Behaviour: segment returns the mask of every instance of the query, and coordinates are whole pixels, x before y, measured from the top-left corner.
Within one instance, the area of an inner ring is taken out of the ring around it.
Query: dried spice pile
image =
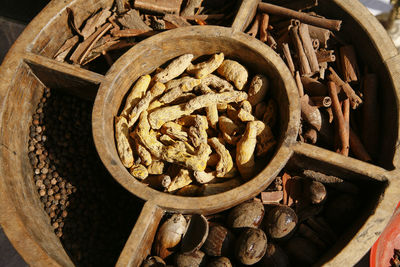
[[[131,231],[142,206],[142,202],[120,187],[108,173],[98,157],[92,140],[91,123],[91,111],[92,103],[46,88],[35,113],[30,128],[29,151],[28,155],[34,170],[33,178],[37,187],[40,199],[46,212],[49,216],[49,222],[76,266],[114,265]]]
[[[343,21],[327,19],[314,12],[314,8],[318,6],[318,1],[289,1],[277,2],[277,5],[266,3],[259,3],[256,17],[246,33],[259,39],[281,54],[297,83],[300,97],[302,116],[302,125],[299,140],[331,149],[345,156],[351,155],[361,160],[369,162],[376,161],[379,151],[379,130],[378,81],[376,74],[369,72],[367,67],[362,68],[362,59],[358,57],[354,46],[340,38],[340,28]]]
[[[266,165],[276,143],[272,129],[277,121],[277,110],[275,102],[269,97],[269,79],[260,73],[250,79],[247,69],[236,61],[224,58],[224,53],[212,55],[207,61],[192,64],[193,54],[185,54],[173,60],[164,69],[160,69],[153,77],[146,75],[139,78],[128,95],[123,110],[115,119],[115,135],[118,152],[123,165],[128,168],[132,176],[155,188],[171,193],[188,196],[207,195],[223,192],[237,186],[250,179],[262,168]]]
[[[205,217],[201,215],[184,216],[180,214],[166,215],[161,222],[153,243],[152,255],[145,259],[142,266],[164,266],[171,264],[178,267],[189,266],[239,266],[244,265],[271,266],[309,266],[315,264],[319,259],[336,241],[357,216],[361,200],[358,194],[359,187],[338,177],[330,176],[311,170],[300,170],[296,168],[292,170],[286,169],[266,191],[261,193],[258,197],[243,203],[227,211]]]
[[[101,9],[90,15],[81,25],[77,25],[74,18],[74,11],[67,8],[68,16],[68,24],[73,34],[60,48],[53,57],[58,61],[64,61],[84,66],[90,69],[104,73],[112,63],[129,48],[133,46],[138,42],[148,37],[166,30],[194,25],[205,25],[209,24],[225,26],[230,26],[233,20],[237,8],[237,1],[215,1],[189,0],[182,4],[182,0],[167,1],[141,0],[135,0],[131,5],[129,1],[117,0],[111,8],[107,8]]]

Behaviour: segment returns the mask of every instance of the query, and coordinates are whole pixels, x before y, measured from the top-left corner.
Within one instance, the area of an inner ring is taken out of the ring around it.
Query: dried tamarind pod
[[[215,137],[208,139],[208,142],[211,146],[216,151],[219,156],[219,160],[216,166],[216,177],[225,177],[225,175],[231,171],[234,166],[233,165],[233,161],[231,156],[229,152],[221,142]]]
[[[151,76],[149,75],[144,75],[139,78],[131,90],[131,91],[127,97],[125,106],[120,116],[123,116],[127,118],[131,111],[144,96],[149,86],[151,80]]]
[[[187,69],[187,73],[188,73],[195,76],[196,78],[201,79],[205,77],[215,71],[221,65],[224,60],[224,54],[222,53],[218,53],[220,54],[215,54],[208,60],[195,65],[190,65]]]
[[[125,117],[121,116],[117,117],[119,116],[115,117],[115,133],[117,148],[118,153],[120,157],[122,163],[126,168],[130,168],[134,163],[134,158],[133,153],[130,142],[129,141],[129,129],[127,121]]]
[[[201,83],[202,85],[206,85],[217,90],[218,92],[233,91],[234,89],[233,85],[228,82],[228,81],[217,76],[213,74],[210,74],[208,75],[202,79],[201,78]]]
[[[139,117],[141,113],[145,110],[147,110],[152,100],[161,95],[165,90],[165,85],[161,83],[157,82],[156,82],[149,92],[146,93],[145,97],[141,99],[135,107],[134,107],[129,115],[129,119],[128,123],[129,127],[131,127],[135,124]]]
[[[257,135],[261,133],[264,128],[264,124],[260,121],[252,121],[247,123],[245,132],[240,140],[237,145],[236,150],[236,164],[239,171],[242,177],[247,180],[254,175],[254,166],[255,168],[254,156],[257,140]]]
[[[193,60],[193,55],[191,54],[185,54],[181,56],[172,61],[166,68],[154,76],[154,80],[159,82],[161,83],[165,83],[177,77],[183,73],[191,63],[192,58]]]
[[[229,81],[233,82],[238,90],[242,90],[244,86],[247,82],[248,76],[248,72],[245,67],[244,67],[239,63],[237,61],[229,60],[224,60],[220,67],[217,70],[218,73]]]
[[[240,102],[247,99],[248,95],[244,92],[235,91],[232,91],[228,92],[218,93],[212,94],[208,94],[199,96],[192,99],[188,102],[185,105],[184,109],[193,112],[196,110],[209,106],[211,104],[225,103],[236,102]]]
[[[254,106],[261,102],[265,97],[268,91],[269,83],[268,78],[261,74],[256,74],[258,75],[255,75],[250,84],[248,92],[249,98],[248,96],[248,101]]]

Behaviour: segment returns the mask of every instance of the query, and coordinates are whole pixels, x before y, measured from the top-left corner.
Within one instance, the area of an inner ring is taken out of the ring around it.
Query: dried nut
[[[235,251],[237,259],[242,263],[246,265],[251,265],[256,263],[261,260],[266,252],[267,246],[267,239],[266,235],[261,229],[248,228],[242,232],[237,241],[236,245],[236,249]]]
[[[289,206],[281,205],[274,208],[268,212],[266,219],[266,227],[267,231],[272,238],[276,239],[280,239],[285,237],[289,235],[293,231],[296,226],[298,219],[296,214]]]
[[[192,253],[200,249],[206,240],[209,232],[209,225],[207,219],[202,215],[195,214],[192,215],[186,232],[182,239],[182,243],[181,252],[184,253]]]
[[[187,254],[181,253],[177,254],[175,259],[176,265],[178,267],[195,267],[204,266],[205,262],[205,253],[199,250]]]
[[[166,262],[165,264],[164,260],[157,256],[151,256],[144,260],[141,266],[142,267],[164,267],[166,266]]]
[[[244,228],[242,227],[256,228],[260,225],[264,216],[264,206],[260,201],[250,200],[239,205],[232,209],[229,214],[227,223],[229,227],[234,228]]]
[[[325,186],[321,183],[317,181],[309,181],[306,188],[306,193],[313,204],[318,204],[325,200],[326,198],[326,194],[327,194]]]
[[[220,225],[215,225],[210,227],[208,236],[202,248],[205,253],[210,256],[225,256],[230,254],[230,252],[234,245],[234,235],[226,228]]]
[[[183,215],[181,214],[173,214],[172,217],[165,221],[159,229],[155,239],[155,245],[154,250],[157,255],[164,259],[168,256],[173,253],[173,249],[178,245],[181,240],[182,236],[185,232],[187,223]]]
[[[219,257],[212,261],[206,266],[209,267],[232,267],[232,264],[228,258],[224,257]]]
[[[310,241],[304,238],[298,237],[293,237],[286,243],[285,250],[291,259],[299,266],[309,266],[315,263],[318,258],[318,251],[315,245]]]
[[[289,267],[290,265],[289,259],[285,252],[277,245],[272,243],[268,243],[267,249],[266,253],[260,262],[262,266],[281,267]]]

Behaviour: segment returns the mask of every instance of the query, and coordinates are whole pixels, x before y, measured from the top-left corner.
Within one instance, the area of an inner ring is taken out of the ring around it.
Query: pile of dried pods
[[[227,26],[232,22],[237,6],[237,1],[226,1],[228,0],[217,1],[189,0],[182,4],[182,0],[165,0],[161,1],[157,0],[134,0],[131,6],[129,1],[116,0],[113,7],[100,9],[93,13],[78,26],[74,18],[74,13],[72,9],[67,8],[68,16],[68,24],[73,34],[71,38],[67,39],[53,57],[59,61],[65,61],[89,67],[91,69],[104,72],[109,67],[103,68],[99,67],[104,60],[109,66],[129,48],[133,46],[139,41],[165,30],[194,25],[204,25],[209,24]],[[92,64],[88,65],[89,63],[98,58],[100,59]]]
[[[262,3],[258,4],[258,11],[247,33],[254,37],[257,37],[281,54],[295,79],[298,86],[301,104],[302,118],[302,126],[299,138],[302,141],[326,147],[344,155],[349,156],[349,149],[353,156],[361,160],[369,162],[377,158],[379,151],[379,116],[378,94],[377,90],[378,80],[376,75],[368,72],[367,66],[362,72],[354,47],[338,37],[342,21],[327,19],[309,10],[319,4],[317,0],[306,0],[304,1],[282,1],[278,3],[299,10],[308,10],[309,12],[300,12],[274,4]],[[356,109],[362,104],[361,112],[357,110],[350,115],[350,108]]]
[[[277,122],[277,108],[273,99],[267,100],[269,81],[263,74],[256,74],[250,81],[247,69],[236,61],[224,58],[224,53],[212,55],[208,60],[192,65],[193,54],[185,54],[171,61],[166,68],[157,72],[152,79],[149,74],[139,78],[127,97],[125,105],[120,114],[115,119],[115,133],[117,148],[122,162],[134,177],[155,188],[171,193],[188,196],[209,195],[228,190],[241,184],[240,176],[245,182],[254,176],[258,170],[266,165],[266,160],[271,154],[276,143],[272,129]],[[256,165],[256,160],[263,160],[262,164]]]
[[[290,172],[293,177],[285,171],[276,179],[276,183],[271,186],[257,198],[245,202],[227,211],[206,217],[202,215],[192,215],[184,216],[180,214],[166,215],[157,232],[153,245],[153,254],[143,261],[142,267],[159,266],[164,266],[168,263],[178,267],[217,266],[239,266],[243,265],[274,266],[309,266],[317,262],[320,256],[336,242],[337,238],[348,226],[357,215],[360,202],[358,194],[358,187],[337,177],[329,176],[310,170],[295,170]]]

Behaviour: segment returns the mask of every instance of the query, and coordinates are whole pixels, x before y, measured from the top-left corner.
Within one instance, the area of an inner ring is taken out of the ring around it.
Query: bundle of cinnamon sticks
[[[333,150],[346,156],[351,155],[361,160],[369,162],[377,156],[379,145],[379,108],[377,98],[377,92],[378,80],[375,74],[369,73],[366,65],[364,72],[359,71],[362,58],[357,57],[356,50],[353,45],[349,44],[339,37],[342,21],[324,18],[312,11],[318,4],[317,0],[282,1],[296,10],[268,3],[260,3],[252,23],[246,33],[265,43],[281,55],[287,65],[297,84],[301,105],[302,125],[299,137],[300,141],[319,145]]]
[[[80,25],[76,25],[73,9],[66,8],[68,20],[68,25],[73,35],[71,38],[67,39],[54,56],[57,61],[64,61],[83,66],[87,66],[90,69],[98,69],[99,60],[95,61],[99,57],[108,64],[107,68],[120,56],[129,48],[133,46],[138,42],[146,38],[163,31],[184,26],[213,24],[226,26],[233,20],[235,4],[235,1],[219,0],[220,1],[194,0],[187,0],[184,4],[182,0],[136,0],[132,2],[123,0],[116,0],[112,7],[101,9],[93,13]]]

